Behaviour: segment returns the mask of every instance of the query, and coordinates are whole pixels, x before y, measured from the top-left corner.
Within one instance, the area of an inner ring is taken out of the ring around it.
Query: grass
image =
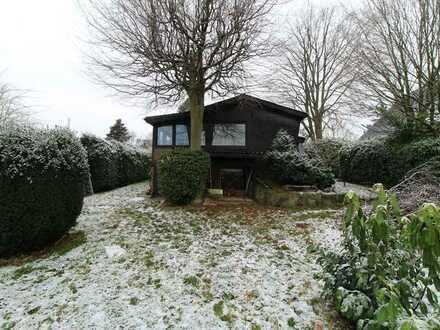
[[[41,307],[39,306],[37,306],[27,311],[27,314],[31,315],[35,314],[39,311]]]
[[[225,314],[224,311],[224,301],[219,301],[219,302],[213,305],[213,310],[215,315],[222,321],[230,323],[234,321],[235,317],[233,314],[229,313]]]
[[[138,225],[143,225],[150,221],[150,219],[148,215],[144,213],[134,209],[130,208],[121,208],[116,211],[117,216],[126,216],[133,220],[134,220],[135,224]]]
[[[50,246],[38,251],[33,252],[29,254],[4,259],[0,258],[0,267],[5,266],[22,266],[40,259],[44,259],[51,256],[57,257],[62,256],[85,243],[87,239],[85,232],[81,231],[76,231],[65,235],[60,239]],[[17,273],[18,278],[22,276]],[[25,269],[23,270],[19,270],[19,272],[27,270]]]
[[[296,324],[296,320],[295,322],[294,317],[293,319],[292,317],[287,320],[287,325],[291,328],[295,328]]]
[[[82,231],[78,231],[66,235],[58,241],[51,247],[48,250],[48,254],[52,256],[62,256],[74,249],[85,243],[87,240],[86,234]]]
[[[143,259],[144,265],[148,268],[150,268],[154,266],[155,264],[154,259],[154,255],[152,251],[147,251],[144,256]]]
[[[18,280],[22,277],[35,271],[45,269],[44,267],[34,267],[33,265],[29,264],[27,264],[17,269],[13,272],[12,279],[14,280]]]
[[[140,300],[136,297],[131,297],[129,300],[129,304],[132,305],[138,305],[139,301]]]
[[[188,276],[184,278],[183,281],[184,284],[189,285],[195,288],[198,288],[200,285],[199,279],[195,276]]]

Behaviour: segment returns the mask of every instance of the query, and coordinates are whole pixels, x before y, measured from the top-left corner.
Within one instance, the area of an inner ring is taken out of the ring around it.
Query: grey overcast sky
[[[147,107],[135,107],[124,104],[118,99],[110,96],[111,92],[93,83],[86,78],[84,63],[81,53],[81,40],[87,33],[81,13],[75,0],[0,0],[0,80],[11,84],[16,88],[30,90],[27,102],[37,110],[36,117],[40,123],[49,126],[60,125],[65,126],[70,119],[70,127],[79,132],[90,132],[101,136],[105,135],[109,127],[116,119],[121,118],[128,128],[139,137],[145,137],[151,130],[142,119],[148,111]],[[292,14],[307,1],[294,0],[278,8],[274,17],[282,22],[285,17]],[[337,1],[314,0],[317,5],[335,4]]]

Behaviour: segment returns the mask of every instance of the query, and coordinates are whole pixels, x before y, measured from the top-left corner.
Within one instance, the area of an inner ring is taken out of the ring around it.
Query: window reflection
[[[174,126],[171,125],[167,126],[162,126],[158,127],[157,136],[157,145],[162,146],[168,146],[172,145],[173,127]]]
[[[246,124],[241,124],[233,123],[231,124],[217,124],[214,126],[212,146],[246,146]]]
[[[185,145],[189,145],[188,130],[186,125],[176,125],[176,145],[185,146]]]

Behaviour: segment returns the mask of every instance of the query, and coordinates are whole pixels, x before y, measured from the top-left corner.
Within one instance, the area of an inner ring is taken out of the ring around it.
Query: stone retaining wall
[[[294,191],[287,191],[278,187],[272,187],[266,186],[260,182],[256,182],[255,189],[255,199],[259,204],[288,208],[296,210],[311,209],[319,209],[342,208],[345,194],[331,192],[313,191],[308,192]]]

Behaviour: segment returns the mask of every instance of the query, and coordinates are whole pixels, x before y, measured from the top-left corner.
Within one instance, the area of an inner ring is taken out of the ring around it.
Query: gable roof
[[[245,94],[240,94],[240,95],[227,99],[205,106],[205,111],[212,111],[221,109],[222,106],[236,104],[244,101],[248,101],[256,103],[260,105],[262,110],[271,111],[278,114],[288,117],[297,119],[302,120],[307,117],[306,113],[265,100],[252,96]],[[158,124],[164,122],[176,120],[185,118],[189,117],[189,111],[185,112],[175,113],[162,115],[148,116],[143,119],[148,123],[152,125]]]

